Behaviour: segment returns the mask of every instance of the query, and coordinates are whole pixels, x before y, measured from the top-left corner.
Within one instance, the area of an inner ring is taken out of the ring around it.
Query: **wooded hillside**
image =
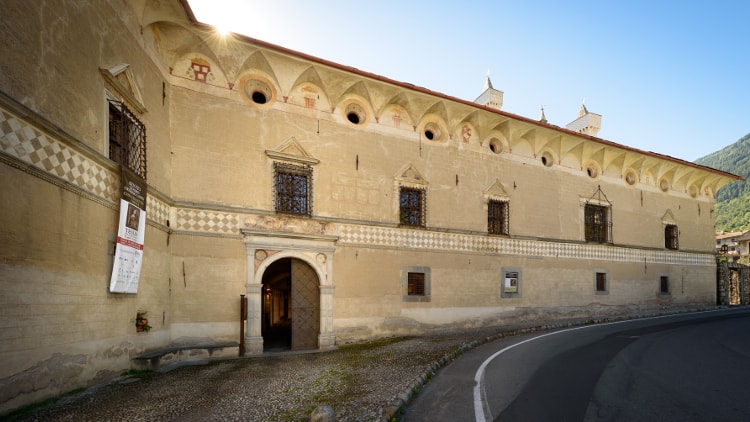
[[[750,186],[744,181],[735,181],[721,188],[716,195],[716,219],[715,230],[734,231],[750,228]],[[695,163],[742,176],[750,180],[750,133],[733,144],[709,155],[696,160]]]

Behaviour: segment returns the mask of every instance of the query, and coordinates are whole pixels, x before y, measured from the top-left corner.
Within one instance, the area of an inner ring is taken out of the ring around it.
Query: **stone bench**
[[[239,344],[234,342],[228,342],[226,343],[220,343],[200,345],[185,345],[169,347],[146,352],[131,358],[131,368],[137,370],[142,370],[167,371],[183,365],[202,364],[212,360],[239,357]]]

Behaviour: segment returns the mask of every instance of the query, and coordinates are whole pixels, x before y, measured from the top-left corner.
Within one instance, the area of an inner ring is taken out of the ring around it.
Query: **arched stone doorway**
[[[320,330],[320,282],[314,269],[302,260],[291,258],[284,258],[276,261],[267,267],[262,276],[261,333],[263,338],[264,352],[275,351],[317,349]]]
[[[272,232],[247,228],[241,230],[247,253],[247,330],[245,334],[246,355],[258,355],[264,352],[266,339],[264,335],[271,325],[281,323],[285,317],[289,325],[285,347],[289,350],[334,348],[336,339],[333,329],[333,260],[337,235]],[[268,217],[274,227],[274,218]]]

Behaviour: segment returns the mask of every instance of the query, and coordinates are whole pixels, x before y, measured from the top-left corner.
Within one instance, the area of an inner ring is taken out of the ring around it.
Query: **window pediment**
[[[483,192],[486,199],[490,199],[499,200],[508,200],[509,196],[499,179],[496,179],[494,183]]]
[[[668,209],[662,218],[662,220],[663,224],[670,225],[676,225],[676,220],[671,210],[669,209]]]
[[[147,111],[142,99],[140,92],[128,64],[120,63],[107,69],[103,68],[99,69],[101,74],[112,89],[116,91],[119,96],[128,104],[141,114]]]
[[[311,165],[319,164],[319,160],[315,158],[310,154],[298,143],[294,137],[291,137],[274,150],[265,150],[267,156],[272,159],[289,162]]]
[[[404,170],[399,172],[395,179],[400,186],[409,187],[420,189],[425,188],[428,184],[428,183],[419,171],[410,163]]]

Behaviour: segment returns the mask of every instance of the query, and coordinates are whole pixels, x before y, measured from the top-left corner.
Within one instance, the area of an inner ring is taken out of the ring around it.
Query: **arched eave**
[[[658,180],[659,176],[662,172],[661,173],[661,168],[663,161],[653,157],[646,157],[644,160],[642,175],[647,176],[645,175],[650,175],[655,178],[654,183]]]
[[[677,170],[676,166],[665,165],[661,167],[662,173],[657,176],[656,179],[657,185],[659,185],[661,180],[667,180],[670,190],[679,190],[681,186],[676,185],[674,176]]]
[[[729,178],[718,175],[714,175],[706,178],[706,179],[703,185],[702,190],[708,187],[712,190],[714,197],[719,189],[735,180]]]
[[[586,162],[592,161],[596,163],[603,169],[605,169],[603,165],[604,161],[605,147],[594,143],[589,142],[584,144],[584,148],[582,164],[585,165]]]
[[[412,107],[409,96],[403,91],[400,91],[385,101],[384,102],[381,107],[378,108],[376,112],[376,118],[381,119],[384,113],[392,106],[396,106],[405,113],[408,121],[412,122],[413,125],[416,125],[415,121],[411,112]]]
[[[624,169],[624,165],[626,156],[626,152],[623,150],[611,148],[605,148],[603,160],[602,167],[604,173],[609,173],[617,175],[622,175]]]
[[[405,108],[412,120],[414,126],[418,126],[424,117],[429,114],[432,109],[436,107],[439,102],[436,102],[434,97],[408,91],[403,91],[403,97],[407,99]],[[444,119],[444,116],[439,116],[443,119]]]
[[[535,128],[523,128],[525,129],[518,138],[519,140],[519,145],[523,140],[528,144],[532,154],[535,158],[538,154],[540,149],[537,144],[538,135]]]
[[[540,143],[540,150],[537,152],[540,153],[546,150],[550,150],[559,163],[562,152],[562,135],[556,135],[546,139],[544,142]]]
[[[193,26],[179,1],[168,1],[168,2],[152,0],[130,0],[129,2],[135,13],[142,29],[158,22],[168,22],[188,28]]]
[[[511,122],[509,118],[505,120],[500,122],[495,125],[489,132],[498,132],[504,137],[506,141],[510,142],[511,130]]]
[[[644,166],[645,158],[642,154],[634,152],[627,152],[624,161],[623,167],[633,169],[637,173],[640,179],[644,174]]]
[[[678,186],[687,188],[691,183],[692,176],[699,170],[688,167],[683,166],[676,169],[673,176],[673,186]]]
[[[324,83],[317,70],[315,66],[309,66],[306,70],[301,73],[294,81],[289,88],[286,95],[288,95],[294,91],[298,87],[303,84],[308,83],[318,87],[326,98],[330,98],[327,87]]]
[[[475,110],[462,118],[458,123],[456,127],[459,127],[466,123],[467,123],[473,126],[477,132],[475,136],[479,139],[483,139],[485,133],[488,133],[487,129],[487,124],[483,120],[479,112]]]
[[[280,88],[280,84],[276,74],[271,64],[268,59],[262,51],[256,50],[246,58],[244,62],[239,67],[237,73],[238,78],[247,72],[259,70],[272,80],[275,85]],[[240,81],[234,80],[235,84]]]
[[[374,107],[370,94],[370,92],[367,86],[364,81],[358,81],[351,85],[339,94],[335,94],[336,97],[333,104],[337,105],[346,98],[352,96],[358,97],[367,102],[368,107]]]
[[[656,174],[657,180],[665,178],[669,181],[670,186],[674,186],[674,177],[676,172],[678,168],[678,165],[673,163],[663,162],[660,168],[660,173]]]
[[[438,100],[440,101],[435,102],[421,114],[417,122],[421,122],[426,116],[430,115],[434,115],[439,117],[446,124],[448,124],[448,114],[443,100]]]
[[[445,121],[448,127],[449,133],[455,133],[465,121],[467,115],[477,111],[475,108],[466,106],[465,104],[453,102],[443,102],[445,110]],[[471,123],[472,126],[476,127],[475,123]]]
[[[228,83],[232,78],[227,74],[227,70],[222,61],[215,53],[213,49],[209,46],[201,36],[201,31],[191,27],[186,27],[178,23],[163,21],[158,21],[149,25],[149,29],[155,32],[155,36],[158,40],[160,46],[165,55],[164,59],[172,69],[177,62],[185,57],[196,54],[202,55],[218,67],[215,73],[220,75],[225,79],[224,83]]]
[[[563,138],[561,150],[560,162],[567,161],[567,157],[571,157],[577,168],[581,169],[583,168],[584,154],[584,141],[577,138]]]
[[[687,187],[694,185],[700,188],[703,186],[708,177],[707,172],[697,170],[693,170],[693,172],[689,173],[685,184]]]

